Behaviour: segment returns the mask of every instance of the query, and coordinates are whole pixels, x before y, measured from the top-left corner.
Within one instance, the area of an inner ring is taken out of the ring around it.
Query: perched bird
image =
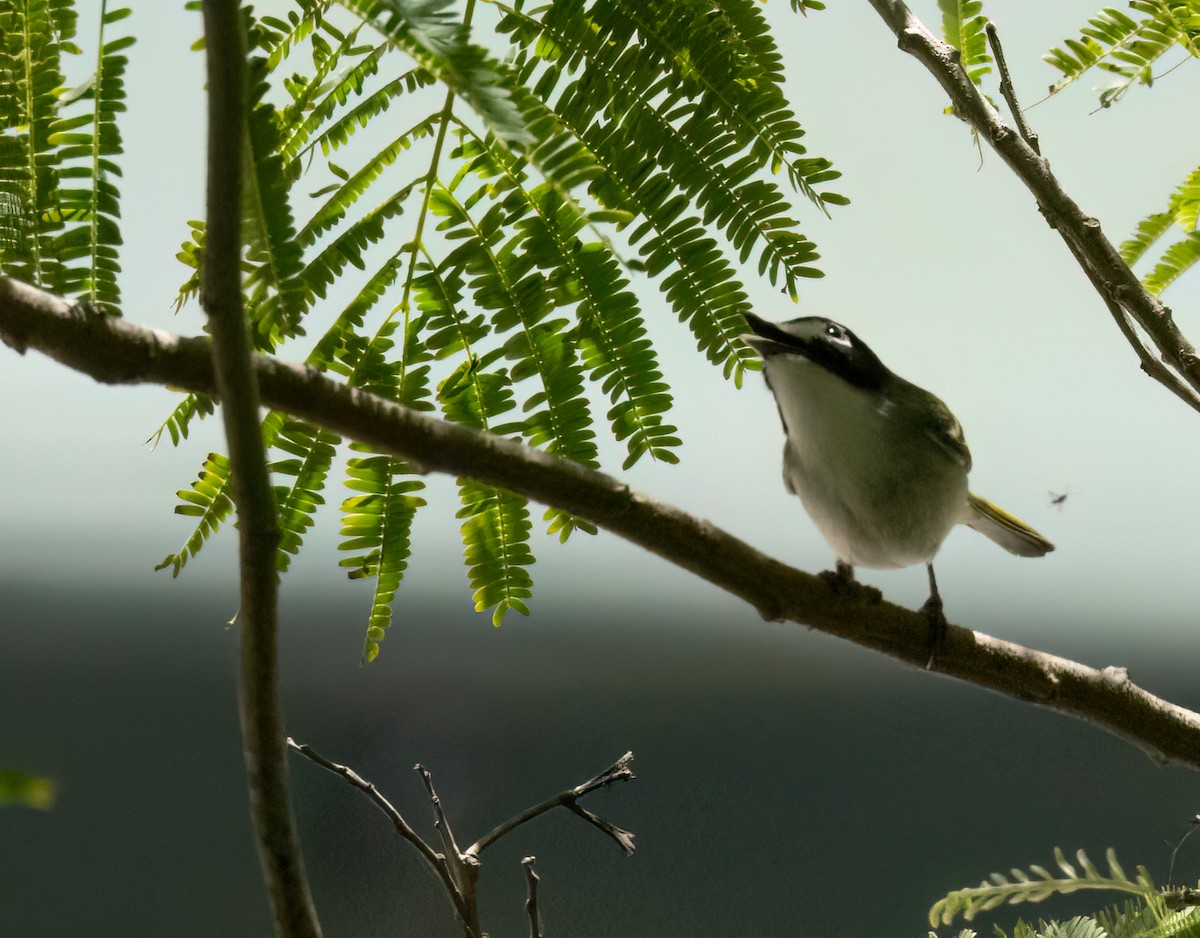
[[[935,652],[947,629],[931,561],[955,524],[967,524],[1017,556],[1039,557],[1055,547],[1028,525],[968,490],[967,478],[972,462],[959,422],[939,398],[892,373],[868,346],[846,327],[825,318],[806,317],[776,324],[747,313],[751,333],[741,338],[762,355],[766,380],[775,397],[784,429],[783,478],[786,489],[796,495],[836,555],[835,586],[853,584],[853,567],[896,568],[925,563],[931,592],[922,610],[932,624]]]

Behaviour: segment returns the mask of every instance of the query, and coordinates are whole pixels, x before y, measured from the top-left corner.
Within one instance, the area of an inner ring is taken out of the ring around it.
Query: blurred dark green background
[[[1129,869],[1141,861],[1164,880],[1171,847],[1198,806],[1194,773],[1158,768],[1131,746],[1092,727],[904,666],[794,626],[767,625],[717,596],[675,621],[622,604],[592,615],[551,598],[532,620],[514,619],[497,631],[455,597],[410,598],[377,663],[358,667],[362,623],[354,612],[295,590],[285,593],[284,665],[288,731],[374,780],[420,831],[432,836],[428,805],[412,765],[426,764],[464,842],[529,805],[591,776],[632,748],[638,780],[593,796],[588,806],[637,834],[638,853],[630,860],[595,830],[563,811],[532,823],[484,855],[484,921],[494,937],[525,934],[520,856],[537,854],[547,936],[920,935],[929,904],[947,889],[977,881],[994,868],[1050,862],[1053,846],[1086,847],[1098,860],[1110,844]],[[262,936],[270,931],[248,824],[234,701],[235,632],[224,628],[230,596],[160,581],[158,588],[71,593],[3,583],[5,627],[0,633],[0,692],[5,762],[57,778],[60,800],[54,811],[0,810],[0,935],[36,938],[81,935]],[[454,936],[458,933],[436,883],[361,794],[301,759],[291,762],[299,824],[326,935]],[[1135,679],[1185,705],[1200,705],[1193,669],[1130,644],[1125,650]],[[1182,849],[1178,878],[1196,879],[1200,846]]]

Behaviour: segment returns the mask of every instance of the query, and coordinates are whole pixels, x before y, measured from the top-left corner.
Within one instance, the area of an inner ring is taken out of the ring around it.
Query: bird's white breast
[[[766,359],[766,371],[789,436],[784,451],[784,479],[843,563],[874,568],[896,568],[930,561],[953,526],[964,519],[967,508],[967,472],[918,420],[910,419],[907,409],[879,393],[856,388],[825,369],[798,356],[782,355]]]

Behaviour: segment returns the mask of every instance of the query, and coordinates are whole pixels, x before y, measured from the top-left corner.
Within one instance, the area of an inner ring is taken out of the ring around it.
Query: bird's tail
[[[992,503],[970,493],[968,497],[971,515],[966,524],[1014,554],[1025,557],[1040,557],[1054,550],[1055,546],[1030,527]]]

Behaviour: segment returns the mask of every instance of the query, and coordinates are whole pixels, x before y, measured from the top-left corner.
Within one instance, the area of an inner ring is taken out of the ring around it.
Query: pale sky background
[[[1032,523],[1059,546],[1056,553],[1037,562],[1012,558],[969,529],[953,532],[937,561],[950,620],[1085,659],[1098,631],[1136,634],[1137,641],[1195,648],[1194,610],[1200,597],[1193,534],[1199,511],[1200,418],[1146,377],[1062,243],[1038,215],[1032,198],[989,150],[980,158],[965,126],[943,114],[944,96],[918,62],[896,50],[890,33],[866,4],[841,2],[803,21],[774,1],[767,11],[781,22],[792,99],[813,152],[831,158],[845,177],[832,187],[854,199],[828,222],[800,203],[805,232],[820,246],[825,279],[804,283],[796,306],[763,282],[747,281],[759,315],[780,319],[819,313],[849,324],[897,372],[939,394],[961,420],[975,461],[971,487]],[[163,389],[102,387],[31,352],[22,359],[5,349],[0,374],[0,523],[5,543],[4,577],[55,584],[122,583],[132,590],[171,590],[170,576],[152,567],[191,532],[190,520],[174,516],[175,490],[189,483],[208,449],[221,449],[218,420],[208,420],[180,450],[143,445],[175,400]],[[187,48],[200,32],[199,16],[174,4],[134,2],[138,44],[131,50],[129,115],[123,126],[124,309],[130,321],[191,334],[202,324],[195,304],[176,317],[170,304],[185,272],[174,259],[190,218],[202,216],[203,58]],[[645,309],[678,405],[671,418],[685,439],[680,468],[644,463],[625,475],[633,485],[713,521],[776,556],[812,572],[830,566],[830,551],[779,480],[781,433],[772,399],[756,375],[740,393],[697,355],[690,335],[649,292]],[[1195,107],[1198,74],[1194,63],[1109,111],[1094,114],[1096,78],[1089,78],[1029,114],[1052,166],[1069,193],[1119,242],[1145,212],[1159,209],[1200,154],[1200,122],[1169,119]],[[601,601],[617,592],[649,611],[725,604],[736,622],[754,613],[632,546],[604,533],[559,547],[542,536],[536,542],[534,615],[541,601]],[[1057,75],[1040,57],[1094,13],[1094,0],[1053,3],[1010,0],[991,4],[1022,99],[1032,103]],[[432,478],[405,590],[468,603],[451,480]],[[344,581],[336,566],[338,483],[326,490],[329,504],[283,590],[345,596],[348,617],[367,615],[368,589]],[[184,570],[183,578],[235,595],[232,530],[227,530]],[[919,605],[926,591],[922,569],[862,574],[895,601]],[[1192,276],[1165,296],[1185,331],[1200,336],[1200,277]],[[938,22],[934,3],[914,7],[932,27]],[[1048,499],[1070,487],[1061,512]],[[619,467],[619,450],[609,445],[607,466]]]

